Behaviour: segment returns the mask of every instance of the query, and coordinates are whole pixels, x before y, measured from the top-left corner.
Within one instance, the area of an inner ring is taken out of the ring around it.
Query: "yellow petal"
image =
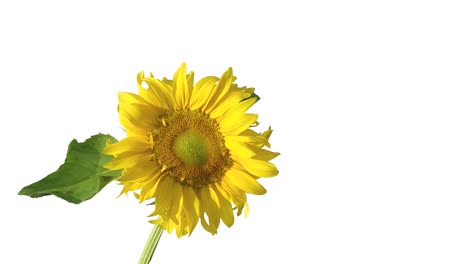
[[[142,184],[141,183],[138,183],[134,184],[125,184],[123,187],[123,189],[119,195],[119,196],[123,194],[127,194],[130,191],[135,191],[141,188],[142,186]]]
[[[246,202],[245,207],[245,209],[244,214],[245,218],[247,218],[249,214],[250,210],[249,206]]]
[[[119,92],[118,94],[119,104],[150,104],[145,99],[138,95],[132,93],[126,92]]]
[[[190,98],[191,92],[192,92],[189,88],[188,81],[187,83],[186,67],[185,63],[182,63],[182,64],[179,68],[174,75],[174,80],[172,83],[172,88],[174,95],[175,101],[175,105],[176,109],[185,109],[188,105]]]
[[[189,227],[187,222],[188,220],[186,216],[185,217],[185,212],[183,209],[181,212],[181,216],[179,220],[179,225],[176,226],[176,234],[178,238],[180,238],[185,235],[188,234],[188,229]]]
[[[224,178],[220,181],[217,184],[217,186],[220,191],[220,193],[224,195],[224,197],[228,198],[226,195],[230,196],[229,197],[229,200],[232,201],[237,204],[241,201],[245,201],[244,197],[245,193],[234,185],[228,180]]]
[[[124,119],[122,123],[124,126],[129,123],[130,123],[132,127],[145,130],[151,130],[155,128],[158,122],[158,116],[161,116],[163,113],[159,111],[154,107],[147,103],[142,103],[137,100],[136,95],[129,93],[124,93],[120,92],[119,95],[119,112],[121,120]]]
[[[215,187],[218,194],[219,199],[220,203],[221,215],[221,219],[226,226],[230,227],[233,225],[234,221],[234,216],[231,202],[224,197],[216,187]]]
[[[151,147],[148,141],[145,137],[139,136],[129,136],[131,137],[124,138],[124,139],[113,144],[108,145],[102,152],[103,154],[110,155],[114,155],[119,154],[125,152],[133,151],[140,152],[147,150]]]
[[[218,104],[218,103],[222,101],[227,93],[231,90],[232,85],[235,78],[233,75],[232,68],[229,68],[221,77],[218,83],[218,84],[213,91],[213,92],[208,100],[209,103],[207,104],[205,109],[203,110],[207,113],[210,113]]]
[[[143,152],[126,152],[122,154],[117,155],[115,158],[103,166],[106,168],[114,170],[128,168],[135,166],[137,163],[143,161],[148,160],[155,154],[150,151],[147,151]]]
[[[173,87],[172,86],[173,81],[168,79],[164,77],[162,78],[162,82],[169,86],[169,87]]]
[[[143,87],[142,84],[143,83],[145,79],[148,80],[144,75],[144,72],[140,72],[137,76],[137,83],[138,87],[139,95],[140,96],[151,105],[158,109],[159,112],[163,112],[169,109],[168,107],[168,103],[163,101],[161,101],[161,99],[152,89],[154,89],[154,85],[153,84],[153,88],[149,85],[148,86],[149,90]],[[147,82],[144,83],[148,84]]]
[[[217,118],[223,115],[230,109],[242,101],[242,91],[238,90],[240,91],[234,91],[229,94],[220,104],[209,113],[210,117],[215,118]]]
[[[216,77],[212,76],[207,76],[198,81],[195,85],[193,89],[193,92],[190,101],[190,109],[195,110],[197,110],[203,107],[209,100],[209,96],[211,92],[215,89],[215,85],[218,80],[220,80]]]
[[[151,198],[154,198],[155,196],[155,192],[160,179],[160,177],[154,177],[144,185],[141,190],[139,199],[140,203]]]
[[[261,185],[252,177],[248,174],[240,170],[233,168],[231,168],[231,169],[227,171],[225,177],[236,186],[240,189],[246,192],[259,195],[262,195],[266,193],[266,189]]]
[[[277,152],[275,152],[270,151],[263,149],[258,149],[256,153],[256,154],[251,158],[259,160],[269,161],[275,158],[281,154]]]
[[[217,208],[221,207],[220,206],[220,203],[217,192],[210,186],[209,188],[208,186],[209,193],[212,201],[213,201]]]
[[[169,176],[162,176],[156,190],[155,197],[156,195],[156,210],[159,212],[167,212],[170,206],[171,201],[172,187],[174,184],[174,180]]]
[[[145,182],[147,177],[157,177],[160,173],[160,168],[156,161],[143,160],[145,161],[139,161],[135,166],[125,170],[124,172],[119,179],[119,181],[127,183],[128,182],[142,181]]]
[[[170,176],[163,175],[160,180],[156,189],[155,195],[156,199],[156,208],[155,213],[159,215],[166,220],[172,220],[174,223],[179,224],[179,221],[177,217],[177,213],[181,210],[182,196],[182,190],[180,184],[178,183]]]
[[[271,131],[271,127],[270,125],[269,129],[262,133],[261,136],[265,137],[267,141],[267,143],[265,145],[269,148],[271,147],[268,141],[273,131],[272,129]]]
[[[271,127],[269,129],[264,132],[260,134],[250,129],[248,129],[239,134],[239,139],[243,142],[249,143],[260,148],[264,146],[271,147],[269,141],[268,143],[269,137],[270,137],[272,132]]]
[[[270,177],[275,176],[279,173],[275,165],[267,161],[250,158],[246,158],[240,157],[239,156],[234,159],[239,163],[250,173],[256,176],[261,177]]]
[[[229,137],[225,137],[225,144],[228,149],[229,149],[231,154],[237,156],[248,158],[249,158],[253,157],[256,153],[257,149],[250,147],[246,144],[237,140],[236,137],[231,137],[227,136]]]
[[[220,221],[219,202],[218,198],[215,192],[211,192],[211,187],[209,187],[205,186],[205,187],[200,188],[199,192],[200,194],[200,202],[202,211],[206,212],[207,215],[209,219],[209,224],[210,228],[217,229],[219,226]]]
[[[183,186],[183,196],[184,196],[183,200],[184,206],[183,206],[185,213],[185,217],[187,218],[188,232],[190,234],[191,234],[197,224],[199,219],[198,212],[198,206],[199,206],[197,198],[195,193],[192,187]]]
[[[246,100],[241,101],[241,100],[237,101],[237,102],[233,100],[231,101],[227,100],[219,105],[219,107],[209,115],[212,117],[215,118],[220,122],[223,122],[223,120],[232,116],[240,115],[241,114],[246,112],[252,105],[256,103],[257,99],[255,98],[251,98]]]
[[[201,216],[200,217],[200,222],[202,226],[205,230],[209,232],[213,235],[215,235],[217,232],[217,228],[213,225],[208,224],[208,222],[206,220],[204,215],[203,215]]]
[[[242,133],[240,135],[230,136],[226,136],[225,139],[227,141],[233,141],[241,143],[247,143],[250,145],[256,146],[256,147],[260,148],[266,145],[267,141],[266,138],[249,129],[243,132],[250,131],[254,134]]]
[[[149,87],[148,91],[152,92],[155,99],[156,105],[162,107],[160,108],[171,110],[175,110],[175,104],[172,92],[172,88],[168,84],[156,79],[150,78],[145,78],[141,80],[147,83]]]
[[[170,205],[168,212],[169,217],[177,224],[181,223],[179,221],[183,207],[183,199],[182,188],[181,184],[175,181],[173,181],[172,190],[172,195]]]
[[[221,123],[220,121],[220,129],[221,133],[225,136],[233,135],[237,135],[248,128],[249,128],[249,126],[256,122],[257,118],[258,120],[258,115],[254,114],[239,114],[241,115],[230,116],[229,118],[225,118]]]

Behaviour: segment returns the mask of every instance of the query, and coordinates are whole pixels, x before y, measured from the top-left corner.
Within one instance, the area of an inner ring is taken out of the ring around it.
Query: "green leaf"
[[[73,203],[78,204],[91,198],[110,182],[120,176],[122,170],[112,171],[105,168],[102,166],[111,160],[112,156],[102,154],[101,152],[106,145],[107,140],[111,143],[118,141],[110,135],[99,134],[93,136],[82,143],[78,143],[75,139],[70,142],[66,158],[64,164],[60,166],[58,170],[50,174],[41,180],[25,187],[19,193],[19,195],[26,195],[35,198],[50,195],[54,195],[67,201]]]

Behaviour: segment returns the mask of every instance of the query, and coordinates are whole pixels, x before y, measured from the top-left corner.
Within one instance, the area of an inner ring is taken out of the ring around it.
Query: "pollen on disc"
[[[179,158],[183,160],[186,164],[195,166],[199,166],[204,164],[207,162],[209,153],[208,152],[208,143],[204,136],[190,129],[185,131],[176,138],[173,145],[175,152]]]

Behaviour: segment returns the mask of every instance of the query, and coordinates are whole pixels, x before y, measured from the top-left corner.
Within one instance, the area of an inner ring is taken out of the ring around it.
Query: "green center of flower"
[[[225,173],[233,164],[229,151],[226,147],[224,139],[219,129],[219,126],[216,120],[201,112],[188,110],[178,110],[180,111],[170,112],[160,118],[162,124],[152,133],[153,149],[155,154],[155,158],[166,174],[175,178],[178,182],[196,187],[202,187],[214,182],[218,181],[224,177]]]
[[[177,156],[188,165],[197,166],[203,165],[207,162],[209,155],[208,149],[209,147],[208,143],[205,137],[195,131],[189,129],[178,135],[176,139],[175,139],[173,147]]]

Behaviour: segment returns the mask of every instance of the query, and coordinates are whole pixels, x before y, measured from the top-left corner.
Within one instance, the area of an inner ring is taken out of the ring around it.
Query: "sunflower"
[[[120,91],[118,110],[121,124],[127,132],[127,137],[116,143],[108,145],[103,152],[114,157],[105,167],[112,170],[123,170],[118,180],[123,186],[122,193],[133,192],[140,203],[154,198],[155,211],[149,216],[156,218],[150,223],[159,224],[170,233],[175,230],[178,237],[190,235],[199,222],[209,233],[216,234],[221,219],[228,228],[234,224],[234,210],[239,217],[243,210],[247,216],[248,209],[246,193],[261,195],[266,193],[265,188],[256,181],[261,177],[271,177],[279,174],[276,166],[269,161],[280,154],[263,149],[270,146],[269,139],[272,132],[270,128],[261,134],[250,129],[258,123],[256,114],[245,113],[258,99],[253,88],[239,87],[234,82],[236,78],[230,68],[219,78],[211,76],[204,77],[194,84],[194,72],[186,73],[186,66],[184,62],[174,75],[173,80],[166,79],[158,80],[151,73],[148,77],[141,71],[137,76],[139,95]]]

